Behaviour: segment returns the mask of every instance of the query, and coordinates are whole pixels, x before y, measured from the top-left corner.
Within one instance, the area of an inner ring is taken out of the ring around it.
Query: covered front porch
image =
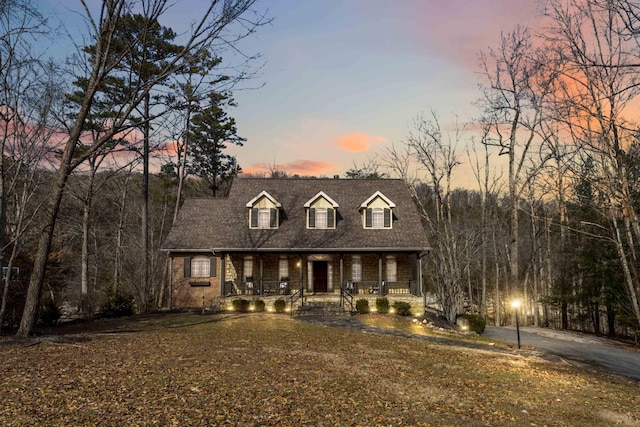
[[[221,296],[228,297],[243,295],[263,297],[301,293],[308,295],[323,294],[333,294],[340,295],[341,291],[354,295],[409,295],[420,296],[422,287],[421,276],[421,258],[419,253],[395,252],[319,253],[230,252],[219,254],[221,261]]]

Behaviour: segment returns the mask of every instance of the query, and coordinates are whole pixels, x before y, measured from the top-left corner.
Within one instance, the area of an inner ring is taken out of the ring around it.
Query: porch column
[[[343,264],[343,254],[340,254],[339,267],[339,271],[340,289],[342,290],[344,286],[343,273],[344,269]]]
[[[227,292],[226,285],[226,265],[225,254],[221,252],[220,257],[221,261],[220,266],[220,294],[221,296],[225,296]]]
[[[379,256],[379,268],[378,287],[378,295],[382,296],[383,295],[382,288],[382,268],[383,264],[382,255],[381,253]]]
[[[259,281],[259,293],[260,297],[263,297],[263,257],[261,253],[259,256],[259,272],[260,276]]]
[[[303,292],[305,292],[301,290],[304,288],[303,279],[303,259],[301,254],[298,262],[299,274],[299,289]]]

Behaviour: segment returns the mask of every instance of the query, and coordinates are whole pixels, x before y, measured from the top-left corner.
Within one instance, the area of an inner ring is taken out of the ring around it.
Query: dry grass
[[[3,340],[0,346],[2,365],[0,376],[0,425],[176,425],[228,425],[331,426],[338,425],[537,426],[640,425],[640,398],[638,383],[558,364],[507,353],[432,344],[419,340],[344,330],[304,323],[279,315],[220,315],[170,314],[132,318],[122,321],[100,321],[64,329],[68,333],[26,341]]]

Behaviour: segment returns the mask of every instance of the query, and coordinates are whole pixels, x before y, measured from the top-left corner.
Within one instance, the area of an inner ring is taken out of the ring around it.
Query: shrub
[[[386,297],[381,297],[383,298],[377,298],[376,301],[376,311],[381,314],[385,314],[389,312],[389,310],[390,306],[389,301]]]
[[[249,309],[250,307],[250,301],[245,299],[235,299],[232,301],[232,305],[234,309],[234,311],[242,313],[246,313],[250,311]]]
[[[254,301],[254,311],[257,312],[264,312],[265,308],[265,302],[262,300],[258,299]]]
[[[467,313],[459,316],[468,320],[469,324],[469,330],[476,333],[481,334],[485,331],[486,325],[486,320],[482,316],[478,314]]]
[[[44,302],[40,316],[40,319],[44,325],[52,325],[58,322],[61,316],[61,312],[59,308],[51,298],[47,298]]]
[[[133,298],[130,296],[120,292],[116,292],[108,291],[104,300],[101,306],[97,317],[112,318],[130,316],[134,314]]]
[[[411,314],[411,306],[409,303],[400,301],[396,301],[393,305],[396,314],[402,316],[410,316]]]
[[[370,302],[366,299],[358,299],[356,302],[356,311],[360,314],[366,314],[370,312],[369,303]]]
[[[283,298],[278,298],[274,303],[274,308],[276,313],[283,313],[285,312],[286,302]]]

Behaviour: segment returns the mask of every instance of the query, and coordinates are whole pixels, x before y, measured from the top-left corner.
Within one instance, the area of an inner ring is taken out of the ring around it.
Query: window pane
[[[288,266],[288,260],[286,259],[280,259],[279,264],[279,276],[282,281],[283,278],[287,278],[289,277]]]
[[[354,258],[352,262],[352,281],[357,282],[361,282],[362,280],[362,266],[361,259],[359,258]]]
[[[210,273],[210,261],[208,257],[196,257],[191,260],[191,277],[209,277]]]
[[[388,258],[387,261],[387,281],[390,282],[397,282],[397,266],[396,259],[394,258]]]
[[[327,226],[327,210],[325,209],[316,209],[316,220],[315,224],[316,228],[326,228]]]
[[[384,219],[383,210],[381,209],[373,209],[372,214],[372,227],[377,228],[385,227],[384,226]]]
[[[260,209],[258,213],[258,227],[261,228],[270,228],[270,213],[269,209]]]
[[[245,282],[247,277],[252,277],[253,275],[253,260],[250,258],[245,258],[244,261],[243,271]]]

